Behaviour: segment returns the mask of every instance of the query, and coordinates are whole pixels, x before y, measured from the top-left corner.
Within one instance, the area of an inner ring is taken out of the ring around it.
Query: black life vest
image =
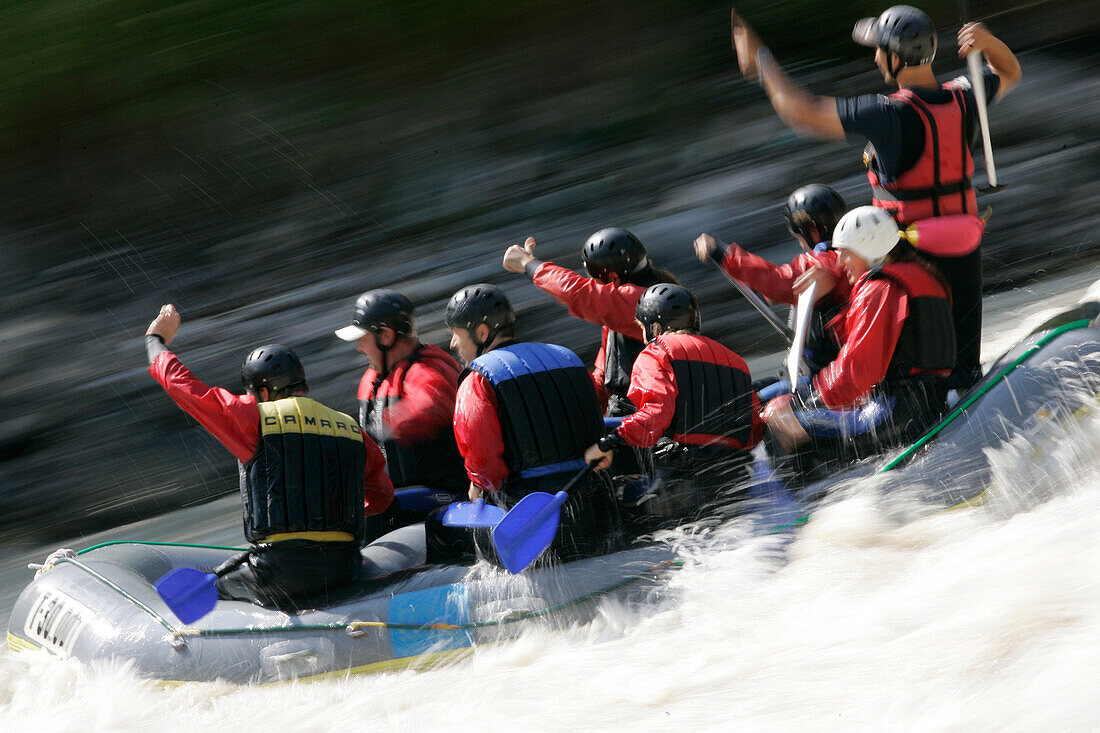
[[[954,366],[956,354],[955,328],[950,301],[941,284],[921,264],[914,262],[885,263],[871,270],[866,279],[885,279],[899,286],[906,292],[909,312],[894,350],[884,381],[888,383],[906,379],[921,374],[947,377]]]
[[[583,452],[603,435],[603,422],[596,393],[591,378],[579,357],[568,349],[555,345],[535,343],[513,343],[485,353],[470,363],[470,369],[479,373],[491,384],[495,392],[504,445],[504,459],[510,470],[510,477],[534,478],[578,470],[584,466]]]
[[[626,396],[629,389],[631,372],[635,361],[646,345],[638,339],[629,337],[615,331],[607,329],[605,356],[604,386],[609,394],[620,398],[620,403],[626,400]]]
[[[654,342],[668,354],[672,364],[677,390],[675,413],[667,435],[676,442],[692,445],[718,445],[745,450],[754,446],[753,425],[753,393],[750,375],[742,359],[714,340],[699,335],[678,333],[659,336]]]
[[[869,145],[864,157],[872,190],[874,205],[891,212],[903,227],[922,219],[953,214],[977,214],[976,201],[971,179],[974,167],[969,147],[968,104],[962,89],[953,81],[940,86],[942,90],[950,93],[950,99],[935,104],[925,101],[910,89],[901,89],[889,98],[903,102],[916,112],[925,129],[924,146],[916,163],[893,180],[889,180],[878,165],[873,146]]]
[[[379,445],[386,457],[386,471],[395,488],[418,486],[459,492],[469,484],[452,429],[443,429],[433,438],[411,446],[401,445],[384,426],[383,417],[386,410],[400,403],[405,393],[404,379],[411,365],[424,357],[428,359],[447,356],[442,350],[421,344],[409,357],[391,370],[388,380],[377,378],[371,387],[368,398],[360,399],[359,421],[363,431]],[[458,372],[457,365],[454,365],[456,380]]]
[[[255,453],[240,469],[245,538],[252,544],[298,539],[327,542],[358,541],[364,536],[364,477],[365,453],[364,438],[353,418],[305,397],[292,397],[275,401],[258,403],[260,418],[260,439]]]

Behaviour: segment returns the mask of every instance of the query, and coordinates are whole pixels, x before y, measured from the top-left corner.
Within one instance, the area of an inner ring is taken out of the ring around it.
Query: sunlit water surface
[[[669,599],[658,607],[630,608],[608,603],[598,621],[565,633],[534,629],[515,643],[478,649],[468,660],[446,668],[247,689],[213,682],[162,688],[134,678],[121,665],[87,667],[38,654],[0,653],[0,722],[11,731],[384,730],[874,730],[1096,731],[1100,700],[1100,415],[1088,414],[1038,446],[1022,439],[993,455],[994,477],[989,505],[899,523],[875,501],[875,478],[850,487],[851,495],[817,513],[783,554],[772,540],[746,540],[741,525],[729,525],[705,535],[680,538],[686,565],[671,577]],[[992,358],[1048,315],[1077,301],[1098,273],[1091,271],[989,299],[985,358]]]

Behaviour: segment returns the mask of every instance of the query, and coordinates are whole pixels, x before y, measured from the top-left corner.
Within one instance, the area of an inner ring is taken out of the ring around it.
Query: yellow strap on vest
[[[349,542],[355,539],[353,535],[347,532],[331,531],[309,531],[305,532],[277,533],[264,538],[258,541],[257,544],[268,544],[291,540],[305,540],[319,542]]]
[[[261,402],[257,404],[260,414],[260,427],[262,435],[282,434],[311,434],[349,439],[362,442],[363,436],[355,419],[345,414],[328,408],[312,399],[304,397],[293,397],[269,402]]]

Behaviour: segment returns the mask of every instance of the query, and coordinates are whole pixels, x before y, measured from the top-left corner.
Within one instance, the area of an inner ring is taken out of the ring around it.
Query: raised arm
[[[983,53],[988,64],[1000,80],[997,98],[1001,98],[1019,83],[1022,76],[1021,66],[1013,53],[1004,42],[994,36],[982,23],[972,22],[964,25],[958,32],[959,57],[962,58],[975,50]]]
[[[786,125],[799,133],[827,139],[844,140],[845,136],[834,98],[812,95],[803,87],[786,75],[757,35],[744,21],[735,10],[731,10],[731,31],[733,44],[742,73],[745,77],[756,81],[762,85],[774,109]]]

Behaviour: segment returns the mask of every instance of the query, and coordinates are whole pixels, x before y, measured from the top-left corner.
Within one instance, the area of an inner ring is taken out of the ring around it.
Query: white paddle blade
[[[799,295],[797,304],[795,330],[790,351],[787,357],[787,372],[793,388],[800,374],[803,353],[816,298],[818,286],[818,282],[813,282],[808,288]]]

